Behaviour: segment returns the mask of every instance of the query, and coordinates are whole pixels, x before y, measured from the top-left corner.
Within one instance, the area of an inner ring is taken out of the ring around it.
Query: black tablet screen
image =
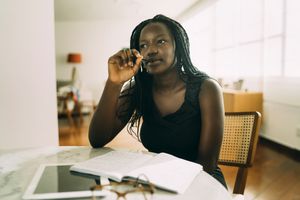
[[[94,178],[75,175],[69,171],[71,165],[63,165],[61,166],[46,166],[34,192],[34,194],[52,193],[65,192],[85,191],[89,190],[91,186],[95,185],[99,180]]]

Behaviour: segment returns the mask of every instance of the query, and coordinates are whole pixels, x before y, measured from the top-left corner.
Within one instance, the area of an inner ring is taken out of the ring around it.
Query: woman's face
[[[173,65],[175,57],[175,42],[173,36],[167,27],[167,26],[162,23],[156,22],[158,23],[151,23],[145,26],[142,30],[140,35],[139,44],[140,52],[143,57],[144,61],[144,67],[146,68],[147,72],[154,75],[163,73],[173,68]]]

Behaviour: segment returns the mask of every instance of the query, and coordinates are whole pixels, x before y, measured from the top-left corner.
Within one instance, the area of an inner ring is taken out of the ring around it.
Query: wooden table
[[[223,92],[224,102],[225,112],[234,112],[253,111],[257,111],[261,113],[262,115],[263,109],[263,93],[261,92],[247,91],[231,90],[224,90]]]

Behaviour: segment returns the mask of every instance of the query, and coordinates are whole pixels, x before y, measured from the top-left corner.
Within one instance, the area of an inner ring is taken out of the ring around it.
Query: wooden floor
[[[245,200],[300,200],[300,163],[286,155],[277,151],[277,150],[262,142],[259,142],[253,167],[249,170],[245,194]],[[66,119],[59,119],[59,139],[60,145],[65,146],[82,145],[84,146],[89,145],[87,133],[88,131],[88,125],[90,120],[90,116],[84,116],[84,122],[79,126],[75,126],[71,127]],[[107,145],[111,147],[133,149],[144,149],[142,145],[125,131],[124,129],[112,142]],[[220,166],[222,169],[230,191],[232,192],[236,171],[233,167],[228,167]]]

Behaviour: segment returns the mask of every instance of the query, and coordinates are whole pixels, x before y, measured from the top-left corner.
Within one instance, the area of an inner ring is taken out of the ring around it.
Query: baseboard
[[[300,162],[300,151],[296,149],[291,148],[275,142],[268,139],[260,136],[259,139],[259,143],[269,147],[273,150],[278,152],[284,154],[292,159],[297,161]]]

